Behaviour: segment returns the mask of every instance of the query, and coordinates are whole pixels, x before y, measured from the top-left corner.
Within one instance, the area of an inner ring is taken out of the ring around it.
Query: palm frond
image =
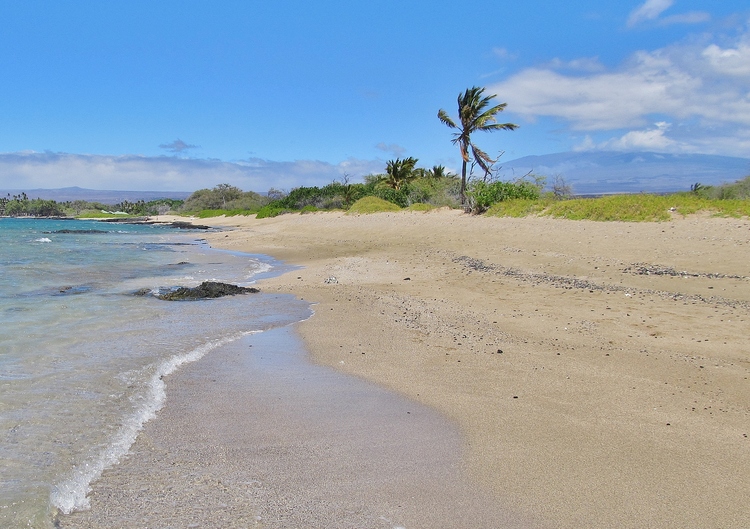
[[[491,171],[491,165],[495,163],[497,160],[491,158],[488,154],[477,147],[471,143],[471,148],[473,157],[476,162],[484,171],[488,175]]]
[[[504,124],[496,123],[490,123],[492,124],[487,124],[483,126],[476,129],[477,130],[485,132],[492,132],[498,130],[514,130],[518,128],[518,125],[511,123],[502,123]]]
[[[455,123],[450,117],[445,110],[441,109],[440,109],[438,113],[438,117],[440,120],[442,122],[451,128],[457,128],[456,124]]]

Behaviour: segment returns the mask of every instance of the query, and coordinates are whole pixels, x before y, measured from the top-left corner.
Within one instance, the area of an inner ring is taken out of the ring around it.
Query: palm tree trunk
[[[460,196],[461,206],[465,206],[466,202],[466,168],[467,164],[466,160],[463,160],[462,165],[462,176],[460,192]]]

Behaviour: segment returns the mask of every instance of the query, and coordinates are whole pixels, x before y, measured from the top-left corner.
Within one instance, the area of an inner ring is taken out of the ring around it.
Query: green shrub
[[[367,196],[360,199],[351,206],[348,213],[361,214],[366,214],[382,212],[391,212],[400,211],[401,209],[398,205],[375,196]]]
[[[180,210],[184,212],[199,212],[203,210],[221,209],[224,210],[245,210],[256,211],[269,202],[269,199],[254,192],[244,192],[238,188],[225,184],[220,184],[211,189],[202,189],[194,192],[182,205]]]
[[[310,205],[306,206],[304,206],[300,211],[301,214],[311,213],[315,212],[320,211],[317,207]]]

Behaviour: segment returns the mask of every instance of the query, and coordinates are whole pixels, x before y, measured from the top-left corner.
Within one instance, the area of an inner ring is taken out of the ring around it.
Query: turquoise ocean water
[[[132,225],[82,221],[0,218],[0,527],[51,528],[55,513],[87,508],[86,494],[98,476],[127,452],[144,423],[154,417],[168,395],[161,377],[220,346],[245,335],[289,324],[307,318],[311,312],[308,304],[288,296],[259,294],[190,302],[165,302],[151,296],[133,296],[134,291],[196,285],[205,280],[217,280],[247,286],[264,275],[283,272],[284,265],[262,256],[212,250],[202,240],[200,231],[183,231],[155,225]]]

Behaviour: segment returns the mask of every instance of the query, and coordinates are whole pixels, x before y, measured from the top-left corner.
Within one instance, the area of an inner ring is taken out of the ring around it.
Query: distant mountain
[[[8,193],[12,196],[25,192],[29,199],[40,198],[46,200],[54,200],[58,202],[81,200],[113,205],[124,201],[135,202],[139,200],[149,201],[166,198],[183,200],[190,196],[192,192],[154,191],[125,191],[84,189],[77,186],[57,189],[28,189],[0,190],[0,196],[5,197]]]
[[[600,151],[602,152],[573,152],[524,157],[503,163],[499,175],[504,179],[518,178],[530,172],[545,176],[550,184],[558,174],[572,186],[574,194],[589,194],[688,191],[693,184],[714,185],[733,182],[750,175],[750,159],[745,158],[696,154],[664,154],[648,152],[630,153]]]

